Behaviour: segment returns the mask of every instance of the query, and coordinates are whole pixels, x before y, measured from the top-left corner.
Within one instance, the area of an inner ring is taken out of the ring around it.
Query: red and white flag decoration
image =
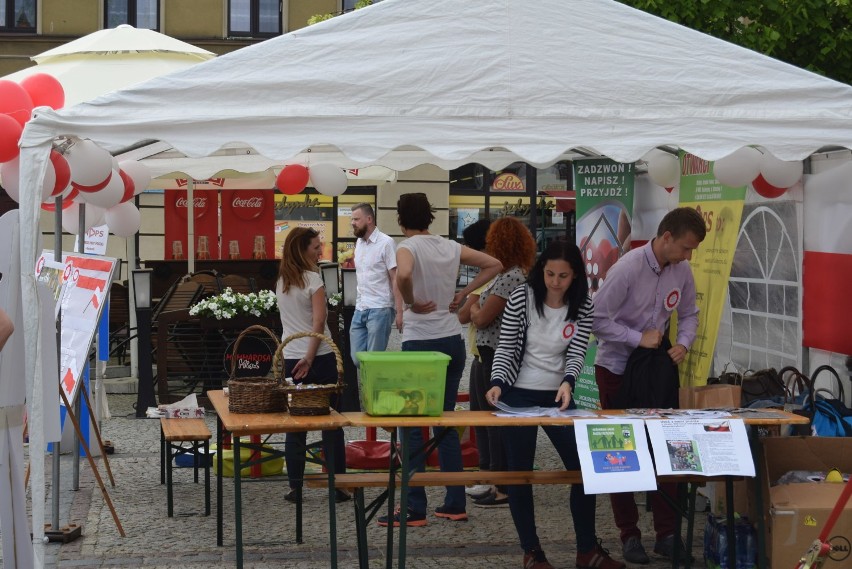
[[[852,296],[848,292],[852,277],[852,161],[845,161],[809,177],[805,185],[803,288],[803,343],[809,347],[845,354],[852,354],[852,336],[849,332],[850,318],[852,314]]]

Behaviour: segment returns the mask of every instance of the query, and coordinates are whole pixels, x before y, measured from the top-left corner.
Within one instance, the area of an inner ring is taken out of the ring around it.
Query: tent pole
[[[187,180],[187,269],[188,274],[195,273],[195,244],[194,221],[194,180],[190,175]]]

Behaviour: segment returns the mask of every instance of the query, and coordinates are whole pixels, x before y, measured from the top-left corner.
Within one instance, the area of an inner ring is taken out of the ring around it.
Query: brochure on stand
[[[646,421],[646,425],[653,449],[658,475],[672,475],[685,474],[713,476],[727,475],[748,476],[755,476],[754,463],[744,423],[741,419],[725,418],[721,419],[685,419],[651,420]]]
[[[619,492],[646,491],[657,489],[654,467],[648,447],[644,421],[635,419],[583,419],[575,421],[574,425],[585,493],[590,494],[611,493],[617,488]]]

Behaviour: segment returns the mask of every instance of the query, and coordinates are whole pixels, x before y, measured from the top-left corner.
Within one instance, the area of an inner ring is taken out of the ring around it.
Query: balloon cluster
[[[671,153],[657,149],[653,149],[645,155],[643,159],[647,162],[648,174],[654,183],[666,189],[669,193],[678,185],[680,173],[680,166],[678,157]]]
[[[79,230],[79,204],[86,204],[84,230],[106,223],[113,234],[124,237],[135,234],[139,230],[141,218],[139,211],[130,200],[148,187],[151,178],[147,168],[136,161],[119,161],[89,140],[71,140],[69,144],[62,145],[64,151],[51,150],[41,190],[42,210],[55,211],[54,198],[62,196],[62,228],[75,235]],[[0,183],[14,201],[20,201],[19,144],[24,125],[31,117],[33,108],[44,105],[59,110],[64,104],[64,91],[59,81],[45,73],[30,75],[19,84],[8,80],[0,80]]]
[[[319,164],[309,168],[296,164],[285,165],[276,178],[276,186],[279,191],[288,195],[294,195],[299,193],[310,183],[319,193],[330,196],[338,196],[345,192],[348,186],[348,180],[344,170],[332,164]]]
[[[783,161],[776,158],[768,152],[764,152],[752,147],[743,147],[729,155],[716,161],[713,166],[713,172],[716,179],[727,186],[736,187],[751,184],[755,191],[763,197],[773,199],[781,196],[792,186],[801,179],[803,172],[803,165],[801,161]]]

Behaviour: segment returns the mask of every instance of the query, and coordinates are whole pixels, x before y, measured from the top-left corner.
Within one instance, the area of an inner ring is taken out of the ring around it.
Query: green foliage
[[[625,4],[702,32],[848,84],[852,84],[852,0],[618,0]]]
[[[316,14],[310,17],[307,22],[309,26],[332,18],[336,16],[341,14],[342,12],[336,13]],[[354,10],[356,10],[372,5],[373,0],[358,0],[354,6]]]

